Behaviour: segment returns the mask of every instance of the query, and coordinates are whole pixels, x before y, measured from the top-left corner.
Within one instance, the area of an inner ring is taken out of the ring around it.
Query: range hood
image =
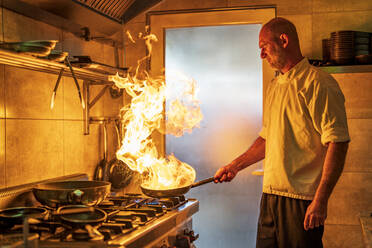
[[[2,6],[24,15],[47,23],[71,32],[88,40],[92,37],[111,37],[122,30],[123,25],[139,14],[145,11],[161,1],[162,0],[2,0]]]

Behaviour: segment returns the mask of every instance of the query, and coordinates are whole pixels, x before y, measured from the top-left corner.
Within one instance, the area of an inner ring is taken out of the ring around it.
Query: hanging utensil
[[[68,67],[69,67],[73,78],[77,89],[78,91],[79,98],[81,102],[83,110],[84,108],[85,110],[85,105],[84,100],[81,93],[79,84],[75,75],[74,71],[68,58],[67,56],[65,60]]]
[[[61,79],[63,74],[64,68],[61,68],[61,69],[58,76],[54,89],[52,95],[50,108],[53,109],[55,101],[56,93]]]
[[[112,183],[112,187],[115,189],[121,189],[128,185],[129,184],[131,180],[133,175],[133,171],[129,168],[129,166],[122,161],[116,158],[116,156],[109,162],[108,169],[108,178],[111,183]],[[121,142],[121,136],[119,128],[120,126],[120,121],[115,119],[115,123],[114,123],[118,141],[118,148],[120,148]]]
[[[97,166],[94,173],[94,179],[96,180],[103,181],[107,181],[108,179],[108,160],[107,162],[108,154],[108,147],[107,142],[108,144],[107,128],[107,124],[105,120],[104,120],[102,124],[101,124],[103,128],[103,137],[104,151],[103,158]]]

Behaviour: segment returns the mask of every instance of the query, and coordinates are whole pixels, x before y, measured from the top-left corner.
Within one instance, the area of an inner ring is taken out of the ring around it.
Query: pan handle
[[[191,187],[192,188],[197,187],[204,184],[209,183],[214,181],[214,177],[210,177],[210,178],[205,179],[198,182],[192,184]]]

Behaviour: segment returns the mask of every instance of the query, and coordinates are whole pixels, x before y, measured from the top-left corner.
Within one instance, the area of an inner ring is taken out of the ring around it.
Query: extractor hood
[[[88,35],[95,36],[102,36],[109,37],[122,30],[122,26],[139,14],[145,11],[161,1],[162,0],[2,0],[2,6],[19,13],[55,26],[79,35],[79,33],[89,39]]]

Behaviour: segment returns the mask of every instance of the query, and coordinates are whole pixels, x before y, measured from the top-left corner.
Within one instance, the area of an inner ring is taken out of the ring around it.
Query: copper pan
[[[197,187],[204,184],[209,183],[214,181],[214,177],[210,177],[210,178],[205,179],[195,183],[182,187],[169,189],[161,190],[150,189],[145,187],[142,185],[140,186],[143,193],[148,196],[158,198],[163,198],[174,197],[186,194],[191,188]]]

